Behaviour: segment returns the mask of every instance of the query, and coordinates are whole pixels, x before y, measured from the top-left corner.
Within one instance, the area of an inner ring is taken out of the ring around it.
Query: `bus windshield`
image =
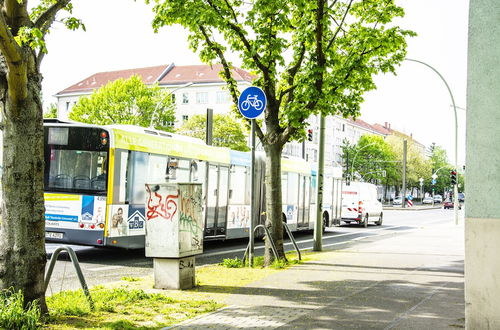
[[[46,127],[45,142],[45,191],[50,192],[71,192],[89,194],[103,194],[106,192],[107,179],[107,162],[108,148],[107,131],[106,133],[106,141],[99,137],[103,131],[96,128],[70,127]]]

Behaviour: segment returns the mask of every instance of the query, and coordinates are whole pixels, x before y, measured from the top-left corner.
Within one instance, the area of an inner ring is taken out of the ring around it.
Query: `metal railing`
[[[61,246],[54,251],[50,260],[49,266],[46,273],[44,283],[44,291],[46,291],[48,287],[54,267],[60,252],[65,251],[68,253],[73,264],[79,280],[84,293],[86,296],[92,311],[94,310],[94,303],[92,299],[87,285],[78,260],[76,254],[72,248],[68,246]]]
[[[283,225],[292,243],[293,244],[298,256],[298,259],[300,262],[301,258],[301,253],[295,240],[294,236],[293,236],[291,231],[287,225],[286,222],[283,222]]]
[[[275,259],[278,259],[278,255],[276,247],[274,242],[271,236],[269,231],[264,225],[260,224],[255,227],[253,231],[255,234],[255,231],[259,228],[263,228],[265,232],[265,234],[270,243],[272,251],[274,255]],[[243,263],[245,263],[246,259],[247,259],[250,246],[250,241],[249,244],[248,244],[243,257]]]
[[[255,234],[255,230],[259,228],[263,228],[265,232],[265,234],[269,240],[270,241],[271,249],[273,252],[275,259],[278,259],[278,256],[277,249],[273,240],[272,239],[269,231],[264,225],[260,224],[261,225],[257,225],[254,229]],[[283,222],[283,225],[296,251],[297,251],[298,259],[301,260],[301,252],[291,231],[285,222]],[[249,250],[250,244],[248,244],[243,257],[243,263],[245,263],[246,259],[247,259]]]

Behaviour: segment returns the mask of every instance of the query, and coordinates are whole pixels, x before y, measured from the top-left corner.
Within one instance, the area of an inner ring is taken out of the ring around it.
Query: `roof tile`
[[[55,94],[60,95],[72,93],[87,92],[97,89],[110,82],[121,78],[127,79],[134,75],[140,75],[145,84],[153,84],[160,78],[159,85],[170,85],[181,84],[190,82],[197,83],[205,83],[224,82],[219,73],[222,69],[222,65],[216,64],[211,66],[207,65],[200,65],[178,66],[172,65],[172,68],[165,74],[164,74],[169,65],[163,65],[151,67],[131,69],[107,72],[99,72]],[[234,67],[232,71],[233,76],[236,81],[246,81],[251,82],[255,77],[244,70]]]

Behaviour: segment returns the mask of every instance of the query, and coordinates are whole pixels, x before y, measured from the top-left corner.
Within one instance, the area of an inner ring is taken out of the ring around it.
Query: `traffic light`
[[[455,170],[452,170],[451,172],[450,170],[450,174],[451,184],[454,185],[457,183],[457,172]]]
[[[307,132],[307,140],[309,141],[313,141],[313,131],[312,129],[308,129]]]

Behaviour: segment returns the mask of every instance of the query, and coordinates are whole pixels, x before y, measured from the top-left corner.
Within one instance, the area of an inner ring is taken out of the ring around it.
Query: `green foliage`
[[[19,29],[18,33],[14,38],[19,46],[27,45],[33,49],[42,51],[44,53],[48,53],[45,45],[44,36],[40,29],[23,26]]]
[[[380,136],[374,135],[363,135],[356,145],[352,145],[345,141],[342,147],[343,151],[343,161],[345,165],[349,154],[349,165],[344,174],[350,177],[355,176],[351,179],[361,179],[368,182],[377,183],[383,183],[387,184],[398,180],[400,176],[398,175],[397,170],[400,166],[397,162],[396,155],[389,144]]]
[[[227,147],[234,150],[245,151],[249,151],[247,144],[247,137],[248,131],[242,123],[231,115],[215,114],[213,117],[213,145],[223,147]],[[177,133],[191,136],[205,140],[206,128],[206,116],[202,115],[193,115],[177,130]]]
[[[431,192],[433,188],[436,193],[443,193],[443,191],[450,189],[451,186],[450,171],[455,167],[449,163],[446,151],[443,147],[437,145],[436,146],[434,142],[429,149],[429,158],[431,166],[431,172],[437,174],[436,185],[431,185],[432,178],[426,178],[425,182],[424,187],[426,191]],[[458,178],[459,184],[462,179],[459,173]]]
[[[223,259],[223,263],[222,261],[221,265],[227,268],[242,268],[244,265],[242,260],[236,257],[234,259],[228,258]]]
[[[286,259],[275,259],[271,265],[271,268],[278,269],[282,269],[287,267],[288,265],[288,263]]]
[[[257,75],[255,85],[264,87],[269,101],[266,114],[279,121],[279,127],[267,127],[267,135],[273,135],[288,127],[293,128],[286,133],[287,139],[306,126],[304,120],[312,114],[322,113],[329,114],[358,115],[363,92],[375,89],[372,77],[379,72],[394,72],[396,65],[403,60],[406,54],[405,38],[416,34],[400,28],[391,23],[394,18],[404,16],[403,9],[395,5],[393,0],[384,1],[368,0],[354,3],[351,7],[351,1],[336,1],[331,4],[325,1],[286,0],[282,1],[264,0],[251,3],[239,0],[214,0],[209,2],[202,0],[183,1],[171,0],[146,0],[153,3],[156,16],[152,25],[156,31],[166,25],[180,24],[189,31],[190,46],[199,53],[201,59],[206,62],[218,61],[230,66],[223,54],[229,50],[240,55],[244,67]],[[230,83],[231,79],[224,77]]]
[[[148,86],[143,83],[141,77],[135,75],[126,80],[120,79],[111,82],[97,90],[93,94],[88,97],[80,98],[78,102],[72,109],[69,115],[69,119],[82,122],[101,125],[114,124],[128,124],[149,127],[152,120],[154,128],[167,131],[172,131],[172,125],[175,119],[174,112],[175,107],[170,96],[169,92],[163,91],[158,85]]]
[[[424,150],[411,139],[407,139],[407,162],[406,167],[407,171],[406,173],[407,187],[410,188],[414,187],[416,188],[420,188],[419,178],[430,179],[432,170],[431,163],[425,157]],[[403,148],[403,137],[392,135],[386,138],[387,143],[389,143],[396,156],[396,160],[400,161],[398,170],[401,178],[402,174]],[[402,183],[397,183],[395,184],[399,185]]]
[[[139,278],[129,276],[125,276],[121,278],[121,280],[129,282],[133,282],[140,281],[142,280]]]
[[[106,288],[98,285],[90,290],[95,306],[95,310],[91,311],[87,300],[82,290],[61,292],[47,298],[47,303],[50,311],[49,328],[57,325],[72,326],[83,328],[134,329],[143,327],[147,324],[147,328],[160,328],[168,326],[199,314],[214,311],[222,306],[210,300],[189,300],[175,299],[159,293],[147,293],[141,289],[117,288]]]
[[[49,108],[44,112],[43,117],[46,118],[57,118],[57,104],[53,103],[51,104],[50,104]]]
[[[0,328],[5,329],[10,329],[15,330],[20,329],[25,330],[36,329],[40,328],[40,311],[36,302],[30,303],[25,307],[23,306],[24,298],[21,291],[16,292],[12,290],[5,290],[0,293]]]

